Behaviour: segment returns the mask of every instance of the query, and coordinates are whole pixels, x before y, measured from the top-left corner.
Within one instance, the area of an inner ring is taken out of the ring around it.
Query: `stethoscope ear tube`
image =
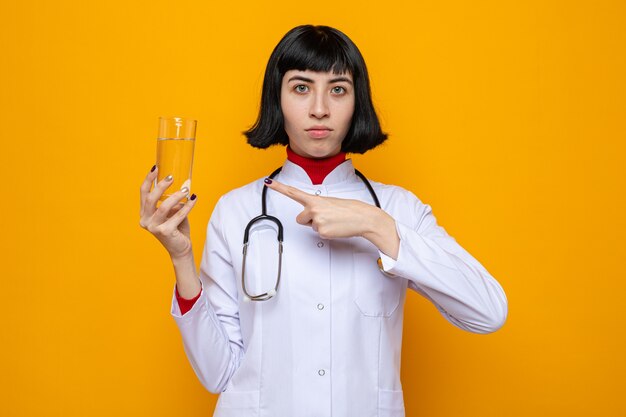
[[[283,226],[279,219],[273,216],[267,215],[266,196],[268,187],[263,186],[262,195],[262,214],[252,219],[247,225],[244,231],[243,246],[242,273],[242,287],[245,301],[265,301],[275,296],[280,282],[282,266],[283,240]],[[250,230],[254,223],[265,220],[274,222],[278,228],[277,236],[278,246],[278,256],[279,256],[277,277],[275,286],[273,289],[258,295],[251,295],[247,290],[245,280],[245,271]],[[280,167],[270,174],[269,178],[273,178],[281,171],[282,167]]]
[[[360,177],[362,181],[365,185],[373,199],[376,206],[376,207],[381,208],[380,203],[377,196],[370,183],[364,175],[359,171],[355,169],[355,174]]]
[[[267,214],[266,197],[268,187],[264,186],[263,185],[262,196],[261,200],[262,202],[262,214],[265,215]],[[272,172],[268,178],[272,179],[282,170],[282,166],[276,169],[276,170]]]

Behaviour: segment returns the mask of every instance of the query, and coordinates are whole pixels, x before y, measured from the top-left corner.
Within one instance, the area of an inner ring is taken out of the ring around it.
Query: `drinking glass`
[[[159,131],[157,141],[157,160],[158,174],[154,185],[169,175],[173,175],[173,180],[170,186],[160,198],[161,202],[177,191],[186,186],[191,191],[191,180],[195,139],[197,120],[189,119],[178,117],[159,117]],[[186,202],[188,198],[184,198],[181,202]]]

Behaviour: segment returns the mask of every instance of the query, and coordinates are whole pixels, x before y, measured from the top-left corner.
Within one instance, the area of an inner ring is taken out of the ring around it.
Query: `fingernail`
[[[264,183],[270,185],[268,184],[272,184],[272,179],[268,178],[265,178]]]
[[[157,166],[156,165],[152,165],[154,166],[152,167],[150,172],[154,172],[154,170],[155,170]]]
[[[180,191],[184,193],[185,194],[186,194],[190,191],[189,190],[187,187],[183,187]]]
[[[195,200],[196,199],[196,195],[194,194],[192,194],[192,197],[191,195],[190,200]]]
[[[172,180],[173,178],[173,176],[172,175],[168,175],[165,179],[165,181],[169,181],[168,182]]]

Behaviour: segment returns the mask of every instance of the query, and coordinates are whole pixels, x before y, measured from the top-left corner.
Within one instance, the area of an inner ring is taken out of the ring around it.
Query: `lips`
[[[332,131],[332,129],[328,127],[319,125],[321,126],[313,126],[307,129],[306,130],[307,134],[312,138],[320,139],[329,136]]]

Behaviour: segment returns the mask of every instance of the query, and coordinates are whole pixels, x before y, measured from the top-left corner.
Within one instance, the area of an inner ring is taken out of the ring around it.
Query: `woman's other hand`
[[[400,240],[397,233],[394,219],[384,211],[375,206],[356,200],[317,196],[306,193],[296,188],[281,183],[275,180],[266,179],[265,183],[267,187],[288,197],[302,205],[304,209],[296,218],[297,223],[312,227],[323,239],[342,238],[360,236],[372,242],[380,251],[393,258],[397,258]]]

